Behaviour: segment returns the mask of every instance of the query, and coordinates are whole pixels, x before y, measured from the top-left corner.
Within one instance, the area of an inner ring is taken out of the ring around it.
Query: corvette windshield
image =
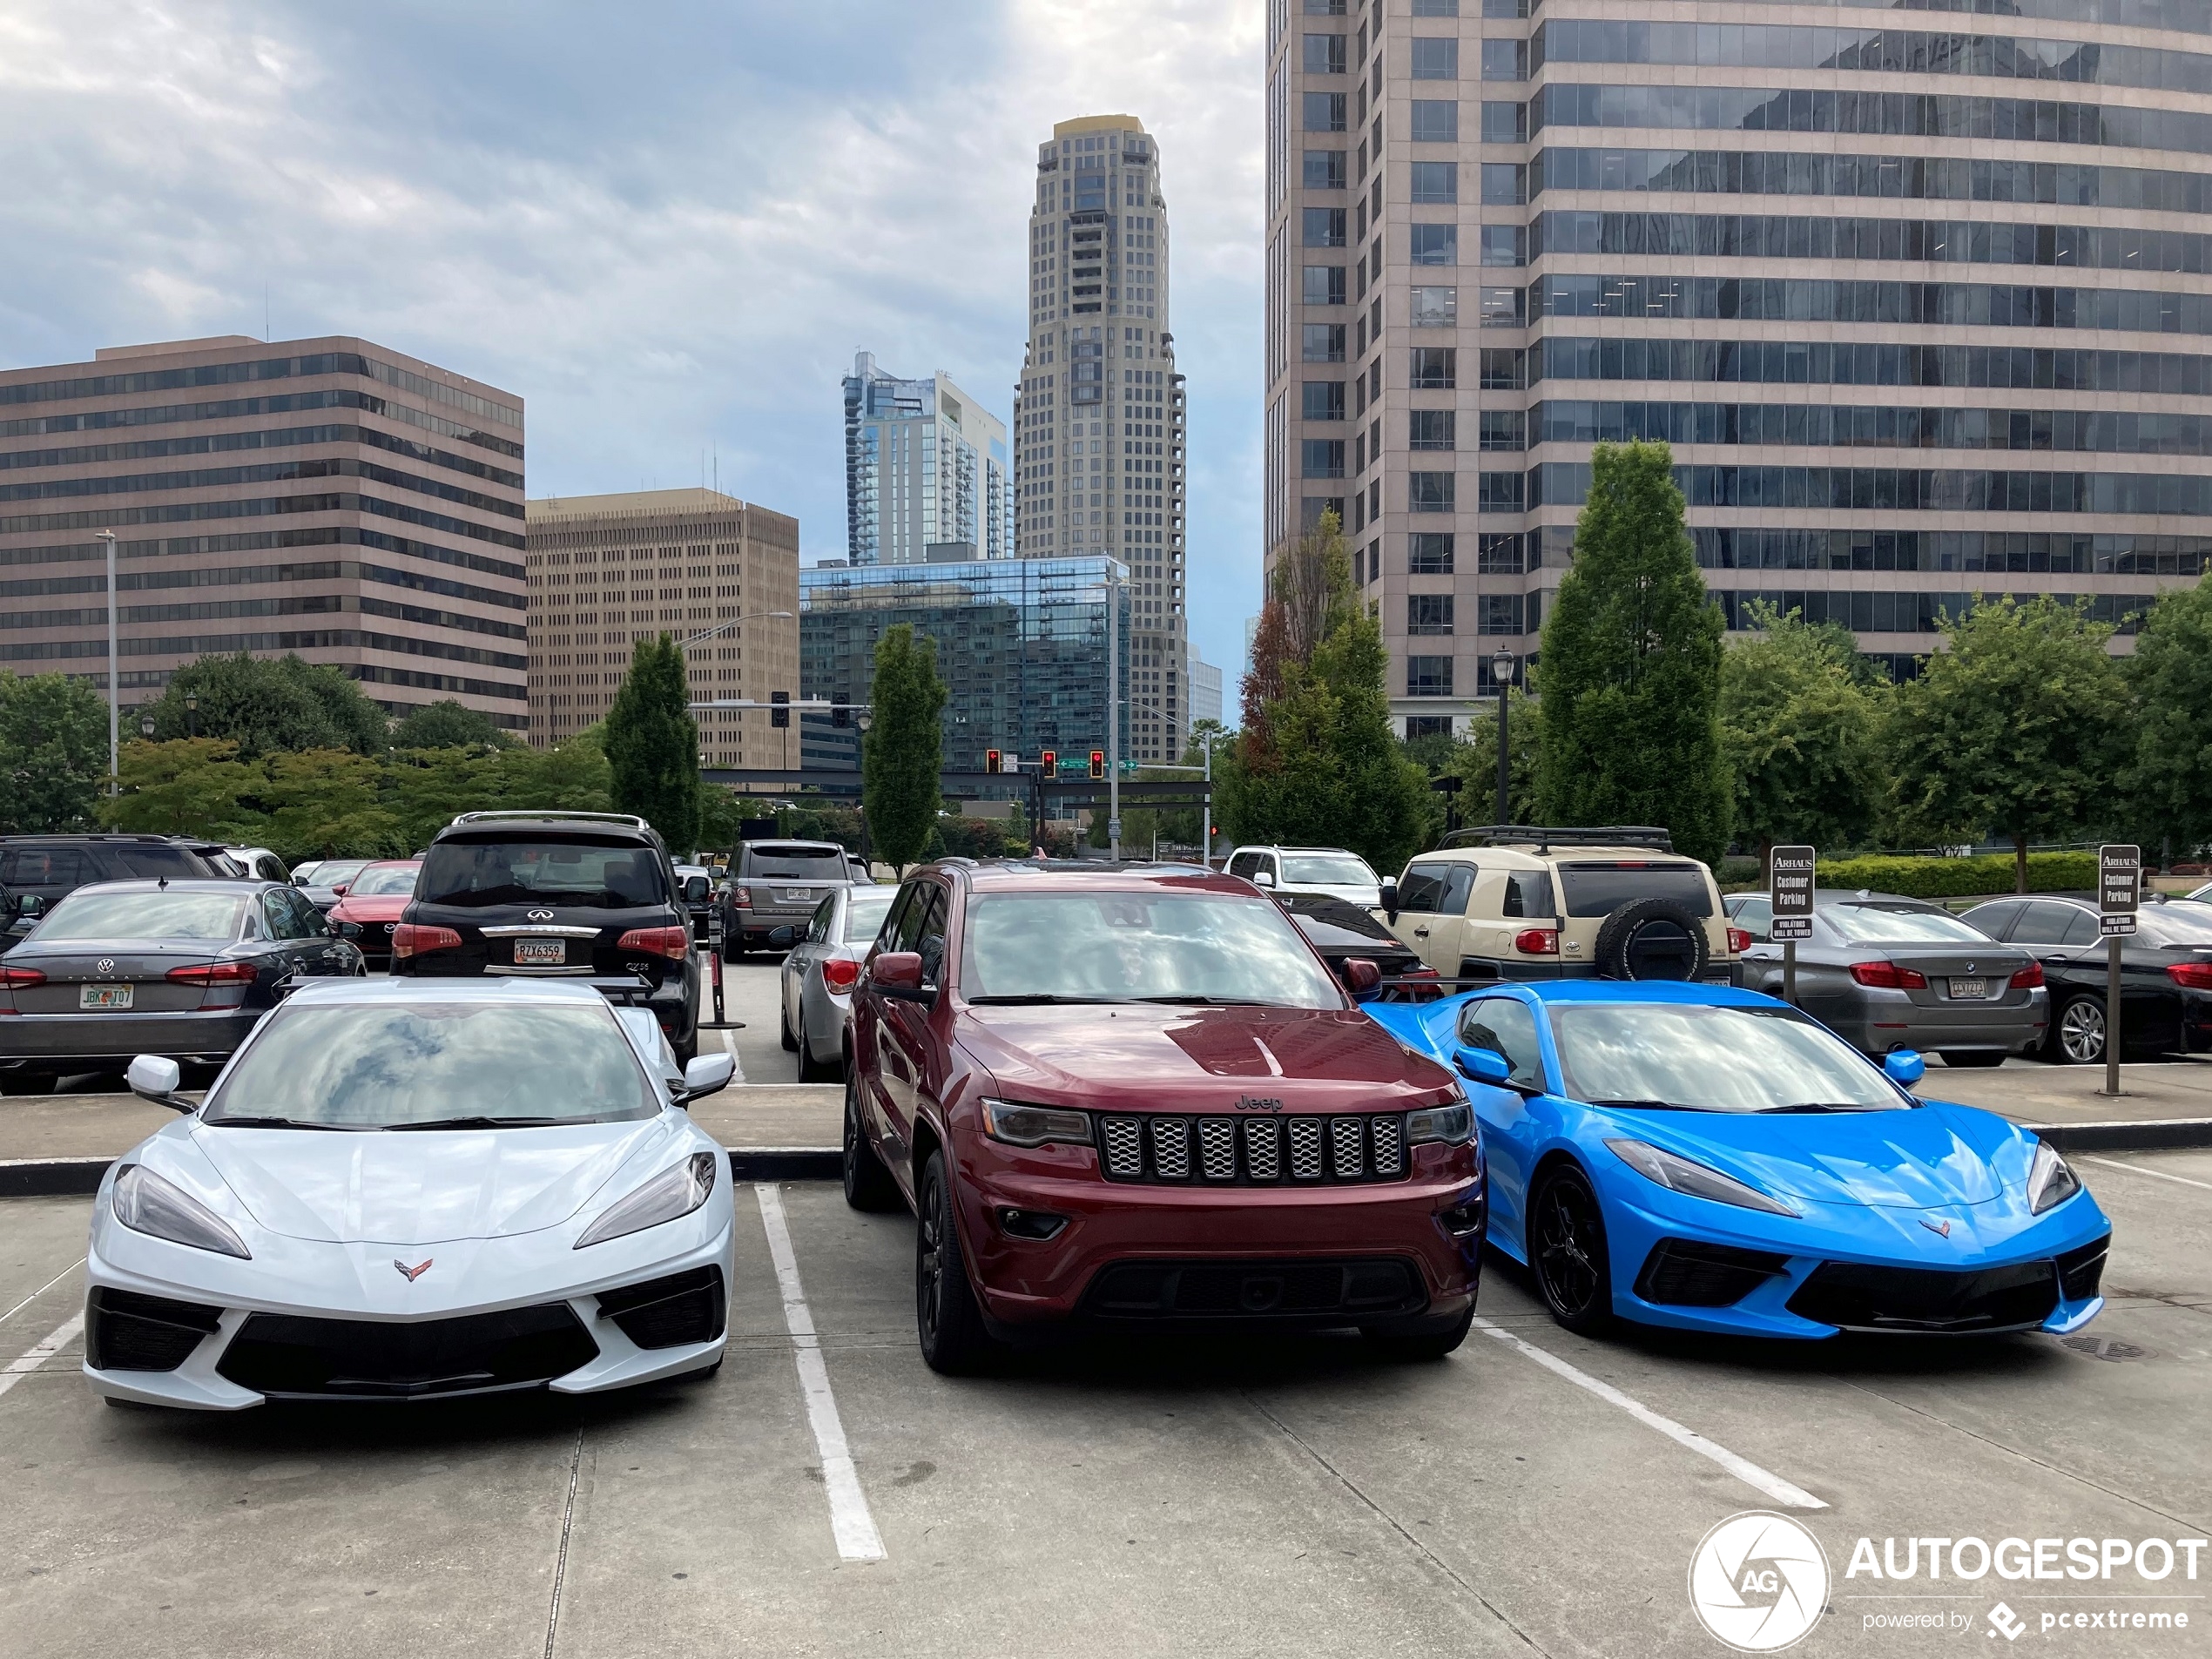
[[[652,1116],[661,1107],[611,1009],[603,1006],[529,1007],[422,1003],[404,1005],[293,1006],[280,1008],[242,1053],[203,1114],[203,1123],[293,1123],[349,1130],[401,1130],[439,1123],[487,1128],[608,1122]]]
[[[1827,1109],[1892,1109],[1906,1102],[1880,1072],[1829,1032],[1789,1009],[1656,1003],[1557,1005],[1549,1013],[1568,1095],[1579,1100],[1732,1113]]]
[[[1124,891],[979,895],[967,909],[961,991],[969,1001],[1122,1001],[1147,1000],[1257,1003],[1309,1008],[1341,1008],[1344,999],[1273,900],[1221,894]]]

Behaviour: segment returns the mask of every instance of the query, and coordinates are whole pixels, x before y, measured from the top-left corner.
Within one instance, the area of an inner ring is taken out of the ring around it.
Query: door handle
[[[1426,927],[1419,927],[1413,930],[1416,937],[1425,939],[1428,937],[1430,930]]]

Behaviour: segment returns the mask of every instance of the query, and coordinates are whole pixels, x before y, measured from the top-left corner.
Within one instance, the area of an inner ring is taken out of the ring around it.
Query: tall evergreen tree
[[[643,816],[659,833],[672,853],[680,854],[692,851],[697,839],[699,806],[698,729],[688,709],[688,680],[682,652],[674,638],[664,633],[656,639],[637,641],[630,670],[605,718],[604,748],[610,769],[610,787],[616,810]]]
[[[1558,825],[1648,824],[1668,827],[1682,851],[1711,861],[1725,851],[1730,828],[1730,791],[1716,715],[1723,625],[1698,571],[1666,444],[1596,445],[1588,500],[1578,522],[1574,559],[1543,629],[1540,691],[1542,724],[1540,798],[1545,819]]]
[[[2170,590],[2158,597],[2140,627],[2133,656],[2121,669],[2135,697],[2139,724],[2133,754],[2122,780],[2130,820],[2156,851],[2182,854],[2212,840],[2212,577],[2191,588]]]
[[[49,832],[84,827],[92,820],[108,765],[106,711],[104,697],[87,681],[54,673],[23,678],[0,669],[0,832]]]
[[[900,871],[922,858],[939,815],[942,739],[941,714],[949,694],[937,671],[935,642],[901,622],[887,628],[876,644],[871,693],[871,725],[864,738],[863,772],[864,807],[873,854]]]

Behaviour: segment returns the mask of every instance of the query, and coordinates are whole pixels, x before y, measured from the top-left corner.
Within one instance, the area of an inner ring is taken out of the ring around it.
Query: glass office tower
[[[930,559],[996,559],[1009,556],[1012,502],[1009,455],[1006,427],[941,372],[925,379],[904,380],[880,370],[872,352],[860,352],[843,387],[848,500],[848,558],[856,564],[921,563]]]
[[[1672,442],[1701,563],[1734,629],[1759,599],[1844,624],[1900,674],[1935,645],[1938,618],[1978,592],[2076,595],[2121,626],[2161,586],[2199,575],[2212,537],[2212,7],[2201,0],[1922,0],[1827,4],[1697,0],[1665,8],[1601,0],[1270,0],[1265,534],[1271,560],[1328,505],[1339,508],[1393,654],[1393,711],[1411,732],[1441,730],[1489,694],[1493,651],[1530,654],[1568,559],[1595,441],[1653,437]]]

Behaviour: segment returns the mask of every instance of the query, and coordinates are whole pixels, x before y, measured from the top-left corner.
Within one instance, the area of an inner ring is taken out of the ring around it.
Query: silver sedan
[[[837,1082],[844,1076],[851,991],[857,981],[860,964],[900,889],[889,885],[837,888],[821,900],[813,912],[804,938],[787,953],[780,969],[781,1039],[784,1049],[798,1053],[799,1082]]]

